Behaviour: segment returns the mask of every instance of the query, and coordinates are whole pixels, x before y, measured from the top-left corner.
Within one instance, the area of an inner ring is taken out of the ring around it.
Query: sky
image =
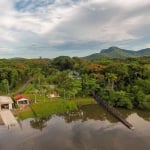
[[[138,50],[150,47],[150,0],[0,0],[0,58],[10,58],[15,57],[34,58],[38,57],[49,58],[54,58],[61,55],[66,56],[86,56],[104,49],[114,46],[130,50]]]

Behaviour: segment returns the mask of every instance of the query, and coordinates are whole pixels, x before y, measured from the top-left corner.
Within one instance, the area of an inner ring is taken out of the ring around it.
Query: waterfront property
[[[19,106],[24,105],[29,105],[30,103],[30,101],[28,97],[21,94],[16,95],[14,96],[14,100]]]
[[[3,110],[7,109],[10,110],[12,109],[13,102],[11,98],[12,97],[4,96],[0,96],[0,111]]]

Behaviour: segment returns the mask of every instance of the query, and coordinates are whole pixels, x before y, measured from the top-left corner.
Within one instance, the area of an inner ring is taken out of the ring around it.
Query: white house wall
[[[9,104],[9,109],[12,109],[12,104]]]
[[[17,100],[17,104],[19,104],[19,102],[23,101],[27,101],[27,104],[29,104],[29,100],[27,99],[22,98],[19,100]]]

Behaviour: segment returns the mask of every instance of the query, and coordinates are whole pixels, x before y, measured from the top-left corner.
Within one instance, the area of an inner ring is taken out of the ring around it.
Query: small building
[[[14,97],[14,101],[19,105],[26,105],[30,104],[30,101],[28,97],[21,94],[16,95]]]
[[[81,79],[80,74],[76,71],[70,71],[69,76],[70,78],[77,79]]]
[[[11,98],[12,97],[6,96],[0,96],[0,111],[6,109],[11,110],[12,108],[13,102]]]
[[[53,98],[60,97],[60,96],[57,90],[53,90],[52,92],[47,94],[48,99],[49,98]]]
[[[46,96],[49,98],[53,98],[60,97],[59,93],[56,87],[56,85],[52,84],[48,85],[44,85],[44,87],[48,87],[46,88],[50,90],[47,90],[50,92],[47,92]]]

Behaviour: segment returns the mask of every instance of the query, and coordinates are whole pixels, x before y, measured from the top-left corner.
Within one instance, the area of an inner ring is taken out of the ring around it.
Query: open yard
[[[65,100],[61,98],[57,98],[49,99],[47,98],[43,99],[42,96],[38,95],[37,94],[37,99],[35,102],[33,94],[28,96],[30,96],[32,100],[30,105],[25,107],[25,108],[20,109],[18,108],[17,112],[18,110],[19,119],[33,118],[38,118],[52,115],[53,114],[63,113],[64,112],[77,110],[79,108],[76,106],[80,105],[84,105],[94,103],[94,100],[91,98],[90,97],[86,98],[78,98],[71,100]]]

